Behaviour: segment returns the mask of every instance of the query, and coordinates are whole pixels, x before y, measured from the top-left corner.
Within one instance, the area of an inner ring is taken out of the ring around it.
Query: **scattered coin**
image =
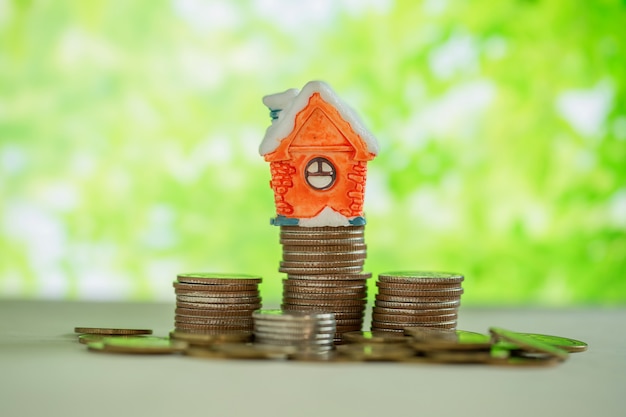
[[[412,356],[415,356],[415,352],[410,348],[401,344],[387,344],[381,343],[363,344],[357,343],[359,344],[346,344],[337,346],[337,351],[341,354],[360,361],[399,361]]]
[[[350,343],[361,343],[365,344],[376,343],[406,343],[410,339],[403,334],[393,334],[388,332],[366,331],[355,331],[342,334],[343,341]]]
[[[247,342],[252,339],[252,331],[223,331],[217,332],[217,331],[202,333],[195,333],[183,332],[178,330],[170,332],[170,338],[180,340],[187,342],[191,345],[210,345],[222,343]]]
[[[148,329],[135,329],[113,328],[108,328],[86,327],[75,327],[74,332],[81,334],[88,334],[111,335],[147,335],[152,334],[152,330]]]
[[[583,352],[587,350],[588,346],[585,342],[573,339],[557,336],[541,334],[527,333],[518,333],[523,335],[540,341],[567,351],[571,353]]]
[[[544,353],[561,360],[567,359],[569,355],[567,351],[538,339],[527,335],[496,327],[491,327],[489,330],[492,335],[498,340],[504,340],[515,344],[528,351]]]
[[[103,350],[110,352],[136,354],[168,354],[180,352],[187,347],[187,343],[179,340],[174,340],[159,337],[123,338],[116,337],[114,338],[104,338],[102,341],[103,345]]]
[[[490,336],[474,332],[459,330],[436,329],[420,327],[406,327],[403,332],[412,340],[408,343],[417,350],[421,352],[442,351],[477,350],[486,351],[490,350],[492,343]]]

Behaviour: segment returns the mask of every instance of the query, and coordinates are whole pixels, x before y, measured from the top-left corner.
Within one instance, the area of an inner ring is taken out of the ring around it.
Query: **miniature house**
[[[325,226],[364,225],[363,209],[367,164],[378,153],[378,143],[352,110],[340,100],[327,84],[316,80],[305,85],[300,92],[294,89],[264,97],[263,101],[270,109],[273,120],[260,146],[260,153],[270,164],[271,178],[270,185],[274,192],[277,217],[272,220],[274,225]]]

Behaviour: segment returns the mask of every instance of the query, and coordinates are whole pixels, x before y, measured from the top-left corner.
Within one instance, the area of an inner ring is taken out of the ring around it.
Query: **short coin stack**
[[[324,313],[284,312],[280,310],[259,310],[253,313],[254,323],[254,334],[255,344],[277,346],[292,347],[296,353],[320,353],[327,352],[333,349],[336,329],[335,319],[333,313]]]
[[[458,309],[463,291],[461,284],[464,278],[461,274],[443,272],[418,271],[403,271],[380,274],[377,282],[378,292],[376,296],[372,316],[371,331],[403,332],[405,327],[423,327],[447,329],[456,329]]]
[[[281,226],[280,239],[283,249],[283,259],[278,270],[287,274],[287,278],[283,282],[283,310],[305,312],[313,311],[334,313],[337,327],[336,341],[341,341],[341,333],[361,330],[367,301],[367,280],[372,274],[362,273],[366,255],[366,246],[364,242],[364,226],[324,227]]]
[[[176,293],[175,332],[186,333],[214,333],[234,331],[252,332],[253,326],[252,312],[261,307],[261,299],[258,288],[261,278],[253,275],[235,274],[201,273],[178,274],[177,280],[173,284]]]

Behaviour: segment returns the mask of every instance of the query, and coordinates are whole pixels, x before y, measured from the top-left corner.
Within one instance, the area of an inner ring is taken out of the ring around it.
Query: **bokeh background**
[[[535,305],[554,306],[626,304],[626,1],[355,0],[345,1],[231,0],[0,0],[0,298],[174,300],[171,282],[179,272],[204,271],[261,273],[264,300],[277,302],[280,296],[278,229],[268,224],[274,213],[269,168],[256,151],[271,118],[260,97],[319,79],[327,81],[361,116],[380,141],[381,153],[369,165],[366,207],[367,270],[375,274],[396,269],[431,269],[461,272],[466,275],[464,305]]]

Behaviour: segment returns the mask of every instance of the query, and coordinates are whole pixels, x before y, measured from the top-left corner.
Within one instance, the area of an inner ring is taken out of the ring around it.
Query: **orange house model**
[[[363,209],[367,164],[378,152],[378,144],[375,138],[364,126],[352,109],[342,102],[328,85],[319,81],[312,81],[305,85],[301,91],[294,89],[264,97],[263,101],[270,109],[272,124],[267,130],[259,150],[264,159],[270,163],[271,178],[270,185],[274,192],[277,217],[271,220],[273,225],[296,225],[306,227],[331,226],[355,226],[364,225]]]

